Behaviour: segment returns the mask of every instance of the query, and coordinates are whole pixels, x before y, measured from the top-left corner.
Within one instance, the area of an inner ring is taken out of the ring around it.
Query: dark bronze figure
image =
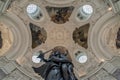
[[[37,68],[33,67],[34,71],[38,74],[42,76],[45,80],[77,80],[77,77],[76,79],[75,75],[73,71],[73,67],[74,67],[71,61],[71,60],[68,55],[67,51],[63,53],[61,52],[63,51],[56,50],[54,49],[52,53],[49,57],[50,58],[46,59],[44,58],[44,54],[40,54],[39,57],[40,58],[46,63],[41,66]]]

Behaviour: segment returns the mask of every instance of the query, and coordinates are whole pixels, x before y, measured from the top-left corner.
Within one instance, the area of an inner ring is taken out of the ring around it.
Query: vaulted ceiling
[[[0,80],[44,80],[32,70],[32,66],[37,67],[41,66],[44,62],[35,61],[34,56],[38,55],[37,52],[41,50],[44,52],[52,49],[57,46],[65,47],[68,51],[74,65],[74,70],[75,74],[79,80],[120,80],[120,43],[119,36],[120,38],[120,0],[0,0]],[[45,57],[48,58],[49,54]]]

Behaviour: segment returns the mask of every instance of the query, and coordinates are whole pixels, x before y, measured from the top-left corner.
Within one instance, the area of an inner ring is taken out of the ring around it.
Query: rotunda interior
[[[50,54],[51,54],[50,50],[58,50],[62,52],[68,53],[68,57],[72,62],[74,66],[74,73],[78,80],[120,80],[120,0],[0,0],[0,80],[45,80],[33,70],[32,67],[38,67],[43,66],[44,62],[43,63],[39,57],[40,51],[50,53],[45,55],[45,58],[49,58]]]

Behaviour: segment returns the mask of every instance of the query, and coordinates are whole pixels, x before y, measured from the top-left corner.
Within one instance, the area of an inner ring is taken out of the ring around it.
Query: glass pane
[[[92,14],[93,13],[93,9],[91,5],[84,5],[82,9],[84,13],[88,14]]]
[[[29,4],[27,7],[27,13],[32,14],[34,14],[37,10],[38,9],[37,5],[33,4]]]

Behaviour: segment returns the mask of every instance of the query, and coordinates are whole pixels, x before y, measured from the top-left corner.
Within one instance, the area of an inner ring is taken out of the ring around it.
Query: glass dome
[[[32,61],[35,63],[40,63],[41,61],[40,57],[39,59],[38,57],[40,53],[38,52],[36,53],[34,53],[32,57]]]
[[[35,55],[32,56],[32,61],[35,63],[40,63],[41,59],[36,57],[39,57]]]
[[[82,55],[78,57],[80,58],[77,60],[81,63],[86,63],[88,58],[87,57],[86,55]]]
[[[78,11],[77,17],[79,18],[77,19],[83,20],[87,20],[92,16],[93,12],[93,7],[90,5],[86,4],[86,5],[81,6]]]
[[[76,56],[76,60],[80,63],[86,63],[88,59],[88,58],[85,52],[77,51]]]
[[[85,14],[92,14],[93,12],[93,7],[90,5],[83,5],[82,9]]]
[[[27,13],[32,14],[33,14],[37,11],[38,7],[37,5],[33,4],[29,4],[27,7]]]

